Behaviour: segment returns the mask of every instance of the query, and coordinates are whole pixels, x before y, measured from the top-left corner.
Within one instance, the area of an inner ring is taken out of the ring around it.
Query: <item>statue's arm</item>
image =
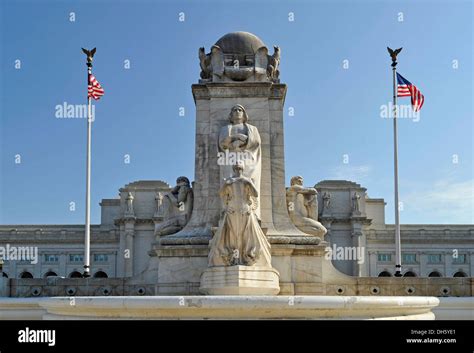
[[[165,196],[169,199],[171,204],[176,207],[178,207],[179,203],[178,200],[172,192],[168,192]]]
[[[220,140],[219,144],[221,149],[229,149],[232,143],[232,137],[230,136],[228,136]]]
[[[317,190],[314,188],[306,188],[298,185],[297,192],[300,193],[308,195],[315,195],[317,194]]]
[[[248,132],[247,144],[247,148],[250,149],[254,149],[259,147],[261,143],[261,139],[257,128],[251,125],[247,125]]]
[[[229,135],[229,130],[228,126],[223,126],[219,134],[219,147],[222,149],[229,149],[231,146],[233,140],[232,136]]]

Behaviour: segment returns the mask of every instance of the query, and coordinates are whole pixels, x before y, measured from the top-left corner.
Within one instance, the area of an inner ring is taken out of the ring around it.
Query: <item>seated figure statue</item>
[[[176,186],[162,196],[162,200],[163,222],[156,224],[155,229],[155,236],[161,236],[173,234],[181,230],[186,225],[190,218],[193,206],[193,191],[190,185],[189,178],[182,176],[178,178],[177,177]]]
[[[303,187],[303,178],[300,176],[291,177],[291,186],[287,190],[286,196],[289,215],[292,221],[298,229],[305,233],[323,238],[327,231],[325,227],[318,221],[318,209],[317,190],[314,188],[307,188]]]

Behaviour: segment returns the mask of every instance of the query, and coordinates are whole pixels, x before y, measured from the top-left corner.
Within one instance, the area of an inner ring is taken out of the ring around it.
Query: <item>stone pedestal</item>
[[[276,295],[280,292],[279,281],[279,273],[275,269],[267,267],[251,266],[240,266],[216,267],[208,268],[202,275],[201,280],[200,293],[210,295]]]
[[[346,275],[336,270],[333,265],[331,260],[325,258],[327,244],[316,245],[312,244],[299,245],[291,244],[271,244],[272,268],[265,271],[274,273],[277,280],[275,288],[279,288],[278,295],[333,295],[342,294],[337,291],[343,286],[346,294],[356,294],[355,287],[357,279]],[[211,280],[215,288],[219,283],[217,279],[220,267],[208,268],[208,261],[209,247],[205,245],[187,245],[163,246],[155,243],[153,251],[157,262],[155,278],[157,279],[156,290],[157,295],[197,295],[204,292]],[[220,285],[231,283],[229,280],[232,273],[239,273],[239,277],[234,277],[234,281],[251,278],[258,279],[260,274],[245,271],[255,267],[240,266],[243,270],[237,271],[238,266],[231,266],[225,281],[221,280]],[[219,277],[223,278],[225,274],[221,272]]]

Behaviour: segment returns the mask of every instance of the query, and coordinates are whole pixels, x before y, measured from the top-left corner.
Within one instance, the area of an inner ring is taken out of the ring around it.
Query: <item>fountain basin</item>
[[[43,298],[39,304],[45,311],[43,319],[148,319],[299,319],[379,319],[406,320],[431,320],[435,318],[432,309],[438,306],[439,300],[434,297],[403,297],[392,296],[388,297],[350,296],[216,296],[154,296],[132,297],[111,297],[61,297]]]

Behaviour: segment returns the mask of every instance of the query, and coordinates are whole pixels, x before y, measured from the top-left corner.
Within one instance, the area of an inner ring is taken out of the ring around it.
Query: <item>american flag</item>
[[[100,84],[92,74],[89,75],[88,93],[88,97],[92,97],[93,99],[97,100],[101,99],[99,98],[104,95],[104,90]]]
[[[397,74],[397,96],[400,97],[411,96],[411,101],[412,107],[415,112],[419,111],[422,107],[424,102],[424,97],[422,93],[418,90],[416,86],[411,83],[398,73]]]

